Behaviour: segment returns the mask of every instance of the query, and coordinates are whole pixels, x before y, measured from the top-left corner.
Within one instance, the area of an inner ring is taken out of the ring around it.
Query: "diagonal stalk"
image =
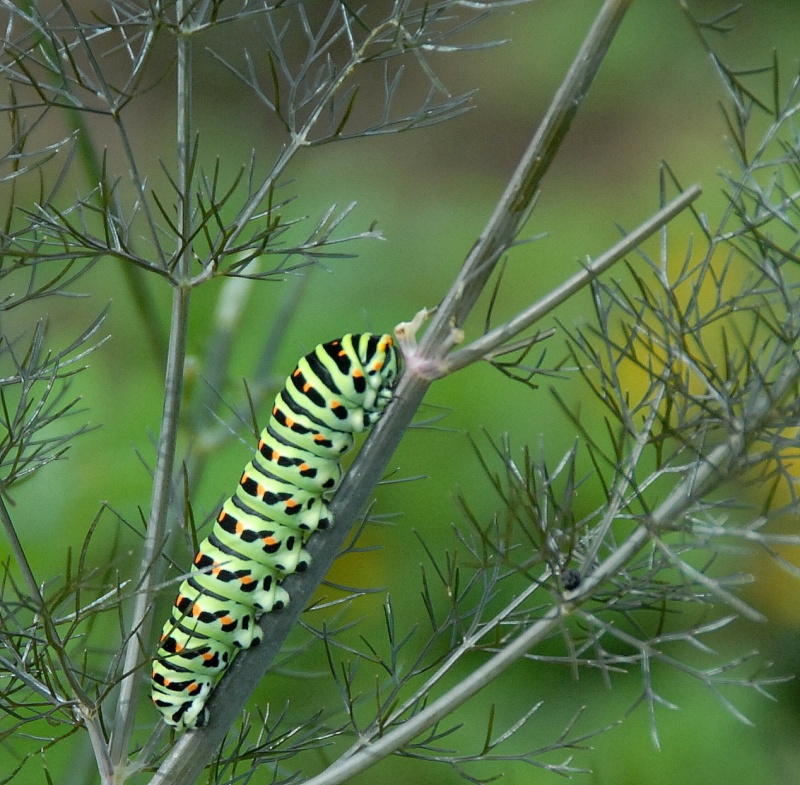
[[[453,328],[462,326],[501,257],[518,235],[529,216],[543,178],[553,161],[626,13],[633,0],[606,0],[514,173],[490,220],[473,247],[447,295],[438,308],[420,344],[420,354],[425,357],[439,357]]]

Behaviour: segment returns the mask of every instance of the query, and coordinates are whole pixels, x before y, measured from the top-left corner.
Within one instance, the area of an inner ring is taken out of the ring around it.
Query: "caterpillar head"
[[[377,392],[374,409],[383,409],[388,403],[391,398],[393,389],[399,376],[399,355],[391,335],[387,334],[379,335],[363,334],[359,343],[359,356],[369,387]]]

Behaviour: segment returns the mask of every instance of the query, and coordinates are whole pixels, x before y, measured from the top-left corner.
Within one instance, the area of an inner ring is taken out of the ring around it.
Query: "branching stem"
[[[451,353],[441,360],[439,364],[441,375],[446,375],[469,365],[493,353],[509,341],[553,311],[557,307],[586,286],[604,271],[633,251],[681,212],[701,194],[700,185],[693,185],[670,202],[663,208],[595,260],[591,261],[585,268],[560,285],[551,290],[547,295],[506,322],[462,348]]]

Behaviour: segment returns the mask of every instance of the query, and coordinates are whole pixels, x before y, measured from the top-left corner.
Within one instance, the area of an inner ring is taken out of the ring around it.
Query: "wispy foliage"
[[[240,654],[211,699],[212,725],[169,741],[143,706],[155,597],[185,574],[187,561],[170,551],[173,528],[193,547],[201,526],[191,501],[211,451],[240,430],[256,430],[260,405],[274,383],[272,361],[305,289],[299,272],[352,255],[352,242],[380,237],[374,226],[352,230],[353,205],[331,206],[312,220],[300,219],[287,179],[303,148],[420,128],[455,117],[470,108],[470,94],[451,96],[436,69],[442,57],[497,42],[474,43],[478,23],[514,2],[353,3],[105,2],[91,6],[3,1],[6,40],[1,62],[7,123],[0,187],[8,205],[0,231],[0,518],[10,554],[0,573],[0,745],[9,761],[0,782],[28,776],[55,745],[88,738],[100,782],[193,783],[206,767],[209,782],[341,783],[392,754],[445,765],[469,783],[489,782],[510,761],[567,776],[582,773],[581,750],[601,743],[605,725],[584,730],[581,713],[555,724],[537,695],[511,723],[489,710],[478,746],[464,742],[459,707],[518,661],[599,672],[610,686],[618,674],[634,672],[656,741],[659,706],[673,706],[658,679],[664,669],[678,669],[736,714],[735,689],[763,693],[778,681],[750,651],[723,658],[713,650],[713,636],[742,618],[763,619],[738,591],[748,579],[729,555],[754,545],[794,572],[781,547],[800,543],[787,521],[798,511],[792,462],[797,454],[800,221],[800,144],[796,126],[800,79],[782,82],[776,59],[761,71],[740,73],[716,55],[709,41],[732,20],[688,21],[721,77],[734,166],[725,177],[727,208],[714,222],[692,206],[700,190],[663,166],[660,210],[561,285],[495,327],[494,306],[504,295],[500,259],[512,258],[542,182],[630,3],[606,1],[486,227],[435,313],[424,312],[396,329],[407,368],[394,402],[357,458],[331,505],[338,527],[309,541],[312,569],[285,580],[292,606],[261,618],[265,644]],[[291,658],[274,661],[277,668],[325,672],[337,700],[302,717],[290,707],[242,710],[338,553],[362,547],[348,534],[431,383],[482,359],[539,391],[560,377],[556,395],[576,438],[562,457],[518,445],[513,435],[474,442],[496,510],[485,518],[466,492],[449,549],[440,553],[421,537],[420,614],[409,623],[386,597],[383,638],[363,637],[341,611],[366,589],[331,585],[303,619]],[[57,574],[36,575],[18,535],[13,492],[23,481],[37,482],[90,425],[73,382],[104,337],[104,312],[67,338],[41,317],[42,309],[90,289],[94,270],[119,265],[165,381],[149,504],[136,524],[103,506]],[[280,143],[242,163],[208,155],[191,88],[199,57],[228,77],[277,128]],[[225,402],[232,354],[254,285],[295,276],[263,345],[243,400]],[[133,109],[164,88],[174,69],[175,157],[153,163],[133,131]],[[188,390],[187,333],[195,289],[222,275],[202,366],[204,384]],[[528,331],[578,290],[590,288],[595,312],[581,326],[559,325],[568,358],[551,362],[554,330]],[[494,287],[481,336],[465,343],[466,319],[486,287]],[[90,558],[100,520],[113,521],[116,534],[99,561]],[[564,381],[582,386],[593,405],[577,411],[560,396]],[[127,530],[137,537],[138,570],[118,545]],[[158,286],[171,293],[169,324],[156,305]],[[601,274],[624,258],[623,274],[613,281]],[[177,436],[182,421],[194,437],[185,449]],[[223,42],[238,33],[246,43],[232,51]]]

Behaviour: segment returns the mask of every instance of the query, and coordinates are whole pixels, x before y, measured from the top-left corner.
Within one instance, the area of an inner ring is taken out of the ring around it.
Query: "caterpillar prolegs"
[[[288,575],[306,569],[310,558],[302,546],[311,533],[332,523],[326,497],[338,486],[341,476],[340,458],[354,445],[354,434],[368,429],[377,419],[390,400],[398,374],[398,355],[390,335],[354,334],[320,345],[301,359],[275,399],[270,420],[261,433],[257,452],[245,468],[235,493],[225,501],[210,535],[201,543],[188,578],[181,585],[170,618],[166,621],[152,671],[152,699],[167,723],[182,729],[200,727],[208,721],[206,701],[237,651],[258,644],[261,633],[256,621],[261,614],[285,606],[289,597],[279,583]]]

